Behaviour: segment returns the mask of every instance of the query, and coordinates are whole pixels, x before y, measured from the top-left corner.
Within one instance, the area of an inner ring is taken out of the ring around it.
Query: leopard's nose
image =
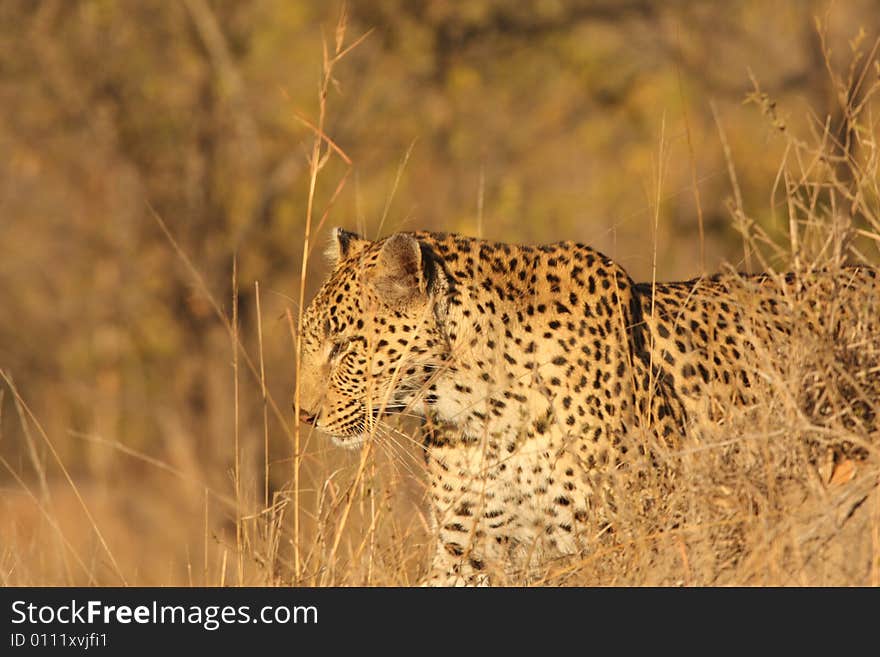
[[[308,425],[313,426],[316,420],[316,414],[313,414],[304,409],[301,408],[299,412],[299,420],[304,423]]]

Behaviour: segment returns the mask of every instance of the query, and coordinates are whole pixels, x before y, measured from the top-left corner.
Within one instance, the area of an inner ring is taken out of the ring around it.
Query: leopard
[[[845,318],[834,316],[821,326],[798,314],[803,305],[785,301],[803,297],[815,308],[825,299],[849,295],[858,301],[867,336],[876,337],[880,295],[877,269],[864,265],[801,273],[742,274],[734,270],[677,282],[635,282],[621,265],[590,246],[570,241],[535,246],[494,242],[452,233],[424,231],[397,232],[375,241],[336,227],[328,249],[330,272],[303,315],[297,418],[350,449],[381,438],[383,422],[400,413],[425,418],[424,451],[428,495],[437,543],[422,583],[443,586],[475,586],[525,577],[550,558],[584,553],[601,536],[614,532],[614,518],[625,508],[638,515],[663,511],[664,489],[653,481],[675,482],[677,450],[699,438],[699,423],[724,421],[726,409],[760,404],[762,386],[773,384],[767,363],[789,366],[785,348],[799,332],[838,331]],[[866,414],[876,407],[876,397],[866,400]]]

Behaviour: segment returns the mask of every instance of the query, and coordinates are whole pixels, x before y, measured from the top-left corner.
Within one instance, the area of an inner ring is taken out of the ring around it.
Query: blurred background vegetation
[[[237,254],[238,316],[244,348],[257,363],[257,313],[253,282],[259,281],[267,387],[281,412],[268,424],[271,491],[283,490],[290,478],[294,357],[286,311],[297,307],[313,133],[297,116],[317,122],[323,41],[332,51],[341,3],[318,0],[137,0],[3,0],[0,17],[0,365],[28,407],[19,404],[8,380],[0,402],[0,583],[220,583],[237,517],[260,511],[263,494],[264,430],[259,380],[242,363],[238,399],[243,499],[231,508],[235,398],[231,340],[206,291],[231,319],[233,254]],[[692,277],[728,262],[743,268],[743,245],[730,213],[732,164],[743,209],[771,235],[787,233],[787,213],[773,206],[773,189],[791,134],[821,133],[825,120],[845,142],[841,89],[832,82],[875,43],[880,4],[874,0],[839,2],[741,0],[721,3],[637,0],[359,0],[348,3],[346,44],[370,34],[335,67],[327,101],[326,132],[352,161],[351,172],[316,238],[320,244],[333,224],[363,231],[371,238],[404,228],[457,231],[507,241],[575,240],[592,244],[622,262],[637,279],[650,279],[655,251],[658,279]],[[304,482],[317,481],[325,452],[346,473],[356,462],[317,439],[309,442]],[[333,155],[318,179],[316,217],[322,214],[348,166]],[[204,282],[200,283],[154,218],[159,215]],[[307,299],[321,280],[324,264],[315,258],[307,280]],[[754,90],[751,75],[774,103],[743,103]],[[397,486],[395,496],[419,497],[413,481]],[[68,469],[81,501],[64,480],[59,461]]]

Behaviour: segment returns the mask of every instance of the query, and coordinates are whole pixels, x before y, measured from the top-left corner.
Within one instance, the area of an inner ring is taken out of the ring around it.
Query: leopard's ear
[[[410,234],[398,233],[387,238],[382,246],[375,264],[367,276],[367,280],[381,301],[392,307],[404,307],[427,297],[430,292],[436,277],[436,264],[429,247],[421,243]]]
[[[343,229],[339,227],[334,227],[331,232],[331,241],[325,253],[332,266],[336,266],[344,259],[362,248],[369,242],[357,234]]]

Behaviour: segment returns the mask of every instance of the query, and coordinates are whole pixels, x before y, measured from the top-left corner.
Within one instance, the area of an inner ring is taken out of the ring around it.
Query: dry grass
[[[3,372],[5,398],[13,400],[17,416],[0,418],[0,431],[14,421],[25,441],[17,461],[4,460],[0,512],[0,583],[4,585],[92,585],[133,584],[369,586],[412,585],[424,574],[432,546],[417,425],[409,421],[355,453],[335,449],[327,439],[294,422],[284,372],[297,363],[302,309],[313,284],[310,263],[316,241],[338,196],[350,181],[351,159],[326,133],[326,100],[335,66],[360,40],[347,42],[344,15],[325,50],[317,121],[300,116],[312,135],[308,197],[297,303],[253,290],[258,321],[254,333],[243,333],[238,320],[239,276],[234,266],[230,309],[214,294],[158,213],[155,220],[218,329],[210,334],[212,352],[229,354],[206,368],[212,408],[225,409],[195,428],[158,409],[148,409],[161,431],[150,450],[132,446],[107,435],[68,429],[60,438],[83,449],[85,461],[69,467],[67,453],[56,448],[59,427],[44,428],[9,372]],[[589,553],[552,563],[533,583],[549,585],[727,585],[880,585],[880,407],[880,337],[857,321],[844,330],[804,331],[776,354],[786,367],[767,369],[768,390],[759,407],[728,413],[723,424],[698,428],[699,442],[667,455],[678,473],[663,516],[648,518],[620,511],[613,538],[601,538]],[[769,208],[783,230],[769,231],[751,218],[737,187],[737,162],[729,155],[732,223],[742,235],[744,260],[758,271],[837,269],[845,262],[877,263],[880,238],[880,154],[877,125],[877,43],[863,45],[851,69],[839,75],[829,66],[829,76],[842,102],[838,123],[815,116],[811,134],[794,136],[756,83],[752,97],[785,147]],[[811,300],[793,291],[780,298],[802,322],[824,327],[845,300],[826,295]],[[655,184],[657,208],[663,197],[664,145],[661,139]],[[194,445],[208,440],[218,453],[206,462]],[[267,360],[267,344],[272,354],[289,353],[289,359]],[[719,118],[719,138],[727,153],[723,124]],[[877,311],[851,306],[850,313]]]

